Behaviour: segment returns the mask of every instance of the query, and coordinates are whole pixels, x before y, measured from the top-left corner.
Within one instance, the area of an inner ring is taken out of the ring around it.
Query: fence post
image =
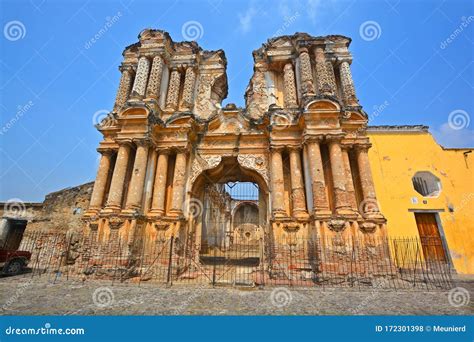
[[[413,275],[413,287],[417,286],[416,285],[416,271],[418,259],[418,255],[419,249],[418,243],[416,243],[416,244],[415,261]]]
[[[260,258],[261,268],[260,266],[261,272],[261,282],[260,286],[262,289],[265,285],[265,249],[264,242],[263,238],[260,238]]]
[[[216,250],[217,250],[216,246],[213,246],[214,253],[213,260],[213,269],[212,286],[214,287],[216,283]]]
[[[170,287],[172,284],[172,262],[173,250],[174,240],[174,236],[172,236],[170,240],[170,248],[169,257],[168,270],[167,279],[167,283]]]

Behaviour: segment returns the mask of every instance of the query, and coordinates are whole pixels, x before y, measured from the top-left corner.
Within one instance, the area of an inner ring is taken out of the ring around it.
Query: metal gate
[[[250,286],[256,284],[260,264],[263,260],[262,240],[264,228],[264,216],[260,213],[259,201],[262,197],[259,193],[259,188],[255,183],[245,182],[229,182],[220,184],[208,185],[205,192],[202,216],[202,230],[201,247],[199,251],[199,263],[206,274],[211,274],[210,280],[213,285],[226,284]]]

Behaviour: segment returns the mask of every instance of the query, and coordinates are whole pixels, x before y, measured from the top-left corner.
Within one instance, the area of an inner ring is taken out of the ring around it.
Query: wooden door
[[[446,262],[447,260],[445,252],[439,231],[435,213],[415,213],[415,217],[419,233],[423,251],[425,259],[428,261],[441,261]]]

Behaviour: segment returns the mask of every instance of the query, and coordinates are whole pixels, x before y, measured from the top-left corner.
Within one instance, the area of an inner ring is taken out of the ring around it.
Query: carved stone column
[[[119,68],[122,73],[119,86],[117,93],[113,111],[116,112],[125,104],[128,99],[130,93],[132,81],[133,70],[131,66],[127,65],[123,65]]]
[[[320,148],[321,137],[311,137],[306,141],[307,147],[308,161],[311,177],[313,201],[313,209],[316,216],[326,216],[330,215],[328,198],[326,194],[324,172]]]
[[[303,96],[308,95],[314,95],[314,84],[311,63],[309,54],[307,48],[302,48],[299,53],[300,67],[300,77],[302,94]]]
[[[130,142],[119,142],[120,146],[118,151],[117,158],[115,165],[108,197],[106,209],[113,210],[120,210],[121,208],[122,196],[123,198],[124,183],[126,175],[130,153],[131,145],[130,147]]]
[[[179,96],[180,82],[180,74],[177,68],[173,68],[171,72],[169,83],[167,96],[166,101],[166,110],[176,110],[178,105]]]
[[[103,150],[99,152],[102,154],[102,155],[96,177],[91,198],[89,210],[94,211],[98,211],[102,206],[104,199],[105,192],[109,174],[113,152],[112,150]]]
[[[149,141],[145,139],[136,141],[137,149],[131,178],[129,186],[129,191],[126,205],[126,209],[131,210],[138,210],[142,208],[142,200],[145,182],[145,178],[146,174],[148,157]]]
[[[275,217],[287,217],[286,213],[284,201],[284,190],[283,167],[281,151],[281,148],[272,147],[271,154],[271,185],[272,207],[272,212]]]
[[[178,151],[176,157],[175,166],[173,180],[173,189],[171,206],[170,211],[170,216],[178,216],[182,215],[183,206],[184,198],[184,189],[186,181],[187,152],[185,149]]]
[[[355,94],[355,90],[352,77],[349,63],[347,60],[343,60],[339,65],[340,77],[342,86],[343,94],[346,105],[353,106],[358,106],[358,101]]]
[[[329,86],[330,84],[332,94],[335,95],[337,94],[337,86],[336,81],[334,68],[333,64],[330,60],[326,59],[326,67],[328,78]]]
[[[365,144],[361,145],[355,145],[358,166],[363,198],[363,202],[361,206],[361,209],[366,217],[377,217],[381,216],[379,210],[375,192],[369,160],[368,155],[368,150],[371,144]]]
[[[183,91],[182,104],[182,109],[186,111],[190,111],[193,107],[194,101],[194,94],[196,74],[195,73],[194,67],[190,66],[186,69]]]
[[[144,198],[143,209],[143,213],[147,213],[151,210],[153,191],[153,187],[155,176],[157,171],[156,168],[158,156],[158,152],[151,142],[148,153],[147,174],[146,172],[144,191],[145,191]]]
[[[144,57],[140,57],[138,64],[137,71],[132,90],[131,98],[141,99],[144,97],[147,84],[150,66],[150,63],[147,57],[143,56]]]
[[[353,212],[357,212],[357,202],[355,193],[355,189],[353,180],[351,167],[350,163],[349,152],[350,146],[342,145],[342,155],[343,159],[346,178],[346,188],[347,200],[350,207]]]
[[[165,208],[166,188],[168,168],[168,150],[160,150],[159,153],[154,183],[153,190],[152,208],[150,213],[160,216],[165,213]]]
[[[328,143],[331,166],[332,175],[333,183],[333,188],[335,201],[335,208],[337,213],[340,214],[348,213],[350,208],[346,199],[346,175],[342,153],[340,142],[340,137],[327,137]]]
[[[323,47],[317,47],[315,50],[316,75],[317,81],[317,89],[319,94],[329,95],[333,95],[333,90],[331,86],[327,68],[326,63],[326,59]]]
[[[291,63],[287,63],[284,67],[284,97],[285,107],[290,108],[297,107],[297,94],[295,82],[295,75],[293,70],[293,66]]]
[[[309,216],[306,207],[306,202],[304,185],[302,172],[300,152],[300,148],[290,148],[290,168],[291,174],[292,206],[293,216],[297,218],[306,218]]]
[[[156,56],[153,58],[152,65],[150,75],[148,82],[146,93],[146,97],[158,100],[159,95],[160,91],[162,74],[163,70],[163,64],[164,66],[163,60],[161,56]]]

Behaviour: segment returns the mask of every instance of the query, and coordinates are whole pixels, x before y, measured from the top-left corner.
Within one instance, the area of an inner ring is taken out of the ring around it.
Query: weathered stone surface
[[[457,307],[450,305],[447,291],[442,290],[422,291],[418,289],[406,289],[388,290],[382,287],[363,290],[356,288],[285,288],[248,289],[242,290],[234,288],[210,288],[201,286],[197,289],[189,286],[167,288],[154,284],[141,282],[140,286],[128,283],[124,284],[116,282],[112,287],[110,281],[66,282],[60,278],[56,283],[52,283],[45,278],[36,278],[35,282],[28,278],[8,277],[0,281],[0,293],[2,298],[11,298],[12,289],[22,293],[17,299],[3,304],[3,314],[14,315],[472,315],[474,311],[472,305]],[[113,300],[105,302],[105,306],[99,307],[93,301],[93,291],[106,288],[113,293]],[[280,292],[287,299],[275,307],[275,290]],[[457,285],[473,291],[473,282],[464,282]]]

